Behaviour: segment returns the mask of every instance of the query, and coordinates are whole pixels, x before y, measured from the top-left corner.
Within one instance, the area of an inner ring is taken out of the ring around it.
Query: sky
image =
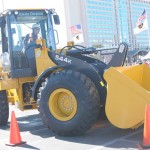
[[[54,28],[58,31],[59,39],[60,42],[59,43],[57,46],[57,48],[60,48],[65,46],[67,41],[66,28],[65,16],[64,7],[64,0],[40,0],[42,1],[34,0],[0,0],[0,13],[2,10],[11,9],[19,9],[32,8],[30,9],[38,8],[55,9],[60,18],[60,25],[55,26]]]
[[[57,7],[57,9],[58,9],[62,8],[63,2],[62,4],[63,0],[54,0],[56,1],[52,0],[44,0],[40,1],[34,0],[1,0],[1,1],[4,5],[4,9],[15,8],[48,8]]]

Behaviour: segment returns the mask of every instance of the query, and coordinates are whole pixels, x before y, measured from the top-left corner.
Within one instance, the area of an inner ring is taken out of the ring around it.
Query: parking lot
[[[139,145],[139,142],[141,142],[143,138],[143,127],[138,128],[140,129],[134,130],[129,129],[127,130],[119,129],[113,126],[106,120],[102,120],[94,125],[85,135],[73,137],[63,137],[54,135],[51,131],[44,126],[38,114],[38,110],[31,110],[25,111],[23,112],[15,108],[15,106],[10,106],[10,115],[11,115],[12,109],[14,111],[18,122],[19,127],[22,140],[22,141],[26,141],[26,144],[24,144],[14,147],[4,145],[9,143],[10,129],[10,119],[9,117],[9,122],[7,126],[4,126],[0,128],[0,150],[34,150],[48,150],[46,149],[53,150],[93,150],[114,149],[141,149]]]

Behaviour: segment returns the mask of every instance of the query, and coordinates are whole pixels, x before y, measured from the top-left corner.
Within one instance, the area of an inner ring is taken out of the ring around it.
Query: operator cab
[[[13,78],[24,77],[29,77],[36,76],[36,67],[34,50],[39,46],[34,42],[33,42],[25,48],[24,41],[25,38],[27,34],[31,34],[32,32],[32,25],[34,24],[38,24],[40,28],[40,32],[38,36],[45,39],[47,48],[51,49],[52,50],[56,50],[56,45],[54,36],[53,21],[55,24],[59,24],[59,18],[54,11],[55,10],[49,9],[51,10],[38,9],[40,10],[8,10],[2,13],[0,17],[0,29],[1,33],[0,37],[1,45],[0,43],[1,49],[1,53],[2,65],[4,69],[4,71],[6,70],[10,72],[10,76]]]

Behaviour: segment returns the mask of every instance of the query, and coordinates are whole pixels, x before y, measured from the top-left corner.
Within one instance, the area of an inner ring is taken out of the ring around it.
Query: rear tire
[[[6,125],[8,121],[9,113],[9,109],[7,96],[6,91],[0,91],[0,125]]]
[[[50,76],[46,85],[41,92],[40,96],[39,105],[40,114],[42,118],[48,127],[55,133],[59,135],[71,136],[74,135],[80,135],[84,133],[94,124],[98,117],[100,112],[100,100],[98,92],[93,82],[86,76],[85,75],[78,72],[69,70],[68,71],[62,70],[64,71],[57,72],[54,74],[50,75]]]

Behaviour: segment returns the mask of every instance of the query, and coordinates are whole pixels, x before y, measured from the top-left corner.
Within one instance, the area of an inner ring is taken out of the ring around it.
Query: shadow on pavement
[[[33,150],[40,150],[40,149],[30,145],[26,144],[21,144],[23,145],[17,145],[17,148],[21,148],[19,149],[23,148],[27,148]],[[15,147],[14,145],[13,147]]]
[[[31,134],[41,136],[42,138],[46,138],[54,136],[53,132],[50,131],[43,123],[39,115],[40,114],[36,114],[32,115],[29,115],[21,117],[18,117],[16,118],[17,120],[20,131],[20,132],[24,132],[29,131]],[[9,131],[10,129],[10,122],[8,122],[8,124],[4,126],[1,126],[0,129]],[[42,135],[41,133],[42,131]]]
[[[129,149],[134,148],[138,149],[139,145],[137,144],[142,141],[143,127],[143,126],[136,130],[128,129],[120,129],[113,126],[106,120],[97,122],[87,133],[81,136],[67,137],[60,136],[54,135],[54,133],[45,126],[42,121],[38,113],[33,115],[29,115],[22,117],[17,117],[17,119],[20,131],[22,132],[29,131],[31,134],[39,136],[43,138],[43,139],[46,138],[54,137],[59,140],[75,143],[80,143],[84,144],[93,145],[100,147],[106,148],[125,148]],[[2,126],[2,129],[5,130],[9,130],[10,126],[10,121],[7,126]],[[31,146],[31,147],[28,145],[30,149],[38,149],[36,148]],[[27,143],[23,146],[27,147]]]
[[[100,128],[93,128],[86,133],[86,134],[82,136],[72,137],[65,137],[55,136],[57,139],[71,142],[87,144],[93,145],[100,146],[102,149],[107,147],[108,148],[115,148],[113,149],[120,148],[124,148],[129,149],[134,148],[139,149],[139,142],[143,141],[142,140],[142,128],[144,127],[140,127],[140,128],[136,130],[128,129],[119,129],[113,126],[109,125],[108,126],[104,126]]]

